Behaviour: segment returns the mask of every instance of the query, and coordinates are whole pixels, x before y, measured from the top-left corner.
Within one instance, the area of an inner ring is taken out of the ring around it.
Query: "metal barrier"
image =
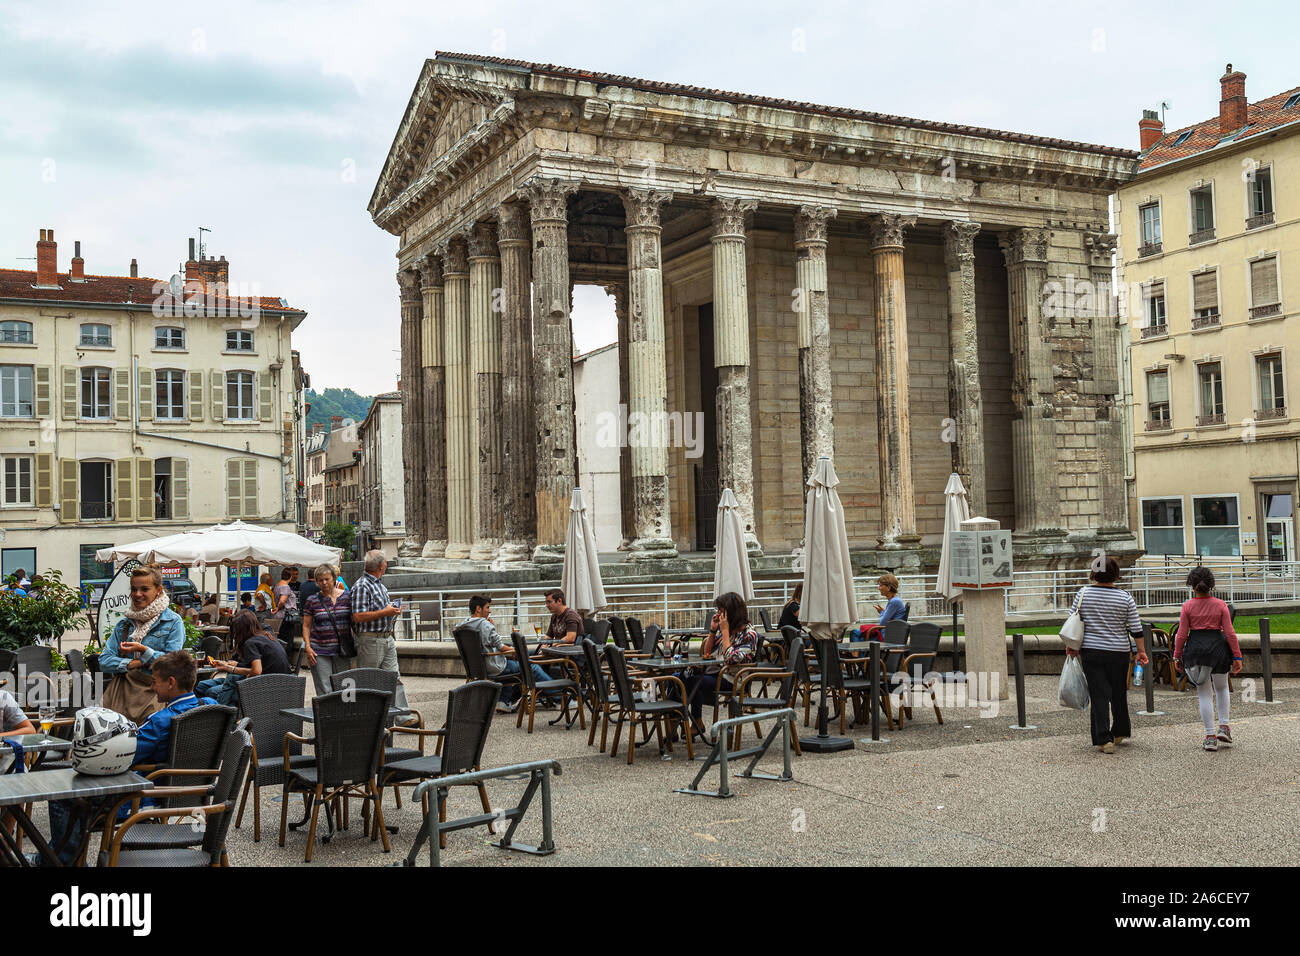
[[[792,781],[791,748],[789,727],[796,714],[790,707],[778,710],[729,718],[714,723],[710,729],[710,736],[714,741],[712,752],[688,788],[676,788],[673,792],[724,798],[733,796],[728,783],[728,760],[753,756],[745,771],[735,775],[739,778]],[[759,745],[729,753],[727,746],[731,728],[774,718],[778,722]],[[754,768],[772,744],[778,731],[782,733],[784,766],[781,776],[754,772]],[[704,777],[715,764],[720,768],[719,790],[715,791],[698,789]]]
[[[501,848],[537,855],[549,855],[555,852],[552,824],[551,791],[551,774],[561,775],[561,765],[556,760],[543,760],[437,778],[420,783],[415,789],[414,797],[422,800],[430,790],[435,791],[435,799],[426,814],[411,849],[399,866],[415,866],[420,848],[426,840],[430,843],[430,867],[440,866],[440,853],[442,838],[445,833],[485,825],[494,833],[500,821],[509,820],[510,824],[499,841],[491,845]],[[485,781],[525,773],[531,777],[517,807],[443,822],[446,801],[451,786],[480,785]],[[527,811],[540,784],[542,794],[542,843],[536,847],[512,842],[515,830]]]

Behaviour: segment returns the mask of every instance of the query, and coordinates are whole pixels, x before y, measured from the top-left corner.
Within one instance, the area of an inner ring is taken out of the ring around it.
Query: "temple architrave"
[[[1102,548],[1127,563],[1138,549],[1128,519],[1114,316],[1057,318],[1043,307],[1048,286],[1084,281],[1109,289],[1115,238],[1109,232],[1108,195],[1135,172],[1136,153],[1122,149],[485,57],[440,53],[425,63],[368,206],[374,223],[398,237],[408,558],[492,562],[498,570],[561,561],[581,443],[574,421],[572,287],[578,283],[602,285],[616,301],[623,414],[623,551],[642,568],[712,547],[718,495],[728,486],[737,494],[752,551],[786,556],[802,545],[804,483],[820,455],[833,456],[854,556],[861,566],[913,570],[933,564],[942,535],[946,478],[960,472],[973,509],[1014,530],[1017,568],[1077,566]],[[685,439],[698,424],[705,436],[693,446]]]

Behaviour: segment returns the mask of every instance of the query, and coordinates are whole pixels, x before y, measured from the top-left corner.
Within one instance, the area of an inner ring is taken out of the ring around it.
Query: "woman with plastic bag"
[[[1115,744],[1124,745],[1132,735],[1127,700],[1127,685],[1131,635],[1136,644],[1136,662],[1145,666],[1150,663],[1145,650],[1141,621],[1132,595],[1116,586],[1120,569],[1114,558],[1106,557],[1100,570],[1094,566],[1091,576],[1093,583],[1080,589],[1071,607],[1072,613],[1077,611],[1084,626],[1084,636],[1080,650],[1067,649],[1067,669],[1070,657],[1077,654],[1086,680],[1090,699],[1092,744],[1104,753],[1114,753]]]
[[[1242,653],[1227,604],[1209,593],[1216,587],[1213,573],[1207,568],[1199,566],[1190,571],[1186,583],[1193,591],[1193,597],[1183,604],[1173,654],[1174,667],[1185,672],[1197,689],[1199,707],[1205,730],[1203,749],[1216,752],[1221,746],[1232,746],[1233,740],[1229,725],[1230,699],[1228,673],[1239,674],[1242,667]],[[1217,729],[1215,723],[1215,705],[1219,711]]]

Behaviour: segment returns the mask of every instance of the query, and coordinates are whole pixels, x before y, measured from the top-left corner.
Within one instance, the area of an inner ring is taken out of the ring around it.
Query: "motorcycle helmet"
[[[103,707],[87,707],[78,712],[75,720],[71,758],[72,769],[81,774],[106,776],[126,772],[134,761],[138,727],[119,713]]]

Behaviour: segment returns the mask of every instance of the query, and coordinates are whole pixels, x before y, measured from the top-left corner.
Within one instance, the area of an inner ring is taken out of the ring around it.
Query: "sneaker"
[[[1114,742],[1106,742],[1106,744],[1100,745],[1098,749],[1103,753],[1108,754],[1113,754],[1115,751]]]
[[[1229,747],[1233,745],[1233,741],[1229,726],[1225,724],[1219,726],[1217,734],[1217,739],[1221,745]]]
[[[503,703],[499,706],[499,710],[504,713],[515,713],[518,709],[520,702],[518,700],[507,703]]]
[[[1206,735],[1203,745],[1204,750],[1209,751],[1217,751],[1219,748],[1219,743],[1217,737],[1214,735]]]
[[[1126,746],[1129,742],[1129,738],[1122,736],[1115,736],[1113,741],[1115,745],[1122,746]]]

